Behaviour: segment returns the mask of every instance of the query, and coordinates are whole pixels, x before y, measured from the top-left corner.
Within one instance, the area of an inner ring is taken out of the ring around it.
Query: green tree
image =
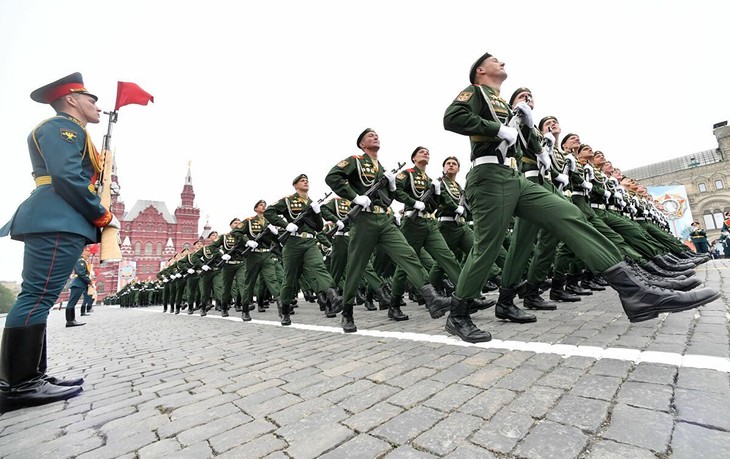
[[[0,284],[0,313],[5,313],[9,312],[16,299],[16,295],[12,291],[6,287]]]

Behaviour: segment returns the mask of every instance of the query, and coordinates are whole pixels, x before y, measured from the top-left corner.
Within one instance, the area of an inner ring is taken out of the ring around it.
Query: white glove
[[[506,141],[507,141],[508,146],[514,145],[517,139],[518,133],[517,129],[507,126],[501,125],[498,132],[498,137]]]
[[[394,173],[390,171],[385,171],[384,173],[384,177],[386,177],[388,181],[389,189],[391,191],[395,191],[396,189],[396,177]]]
[[[441,181],[437,180],[436,180],[432,182],[432,183],[434,187],[434,194],[436,195],[440,195],[441,193]]]
[[[345,224],[341,221],[339,220],[335,222],[335,226],[337,227],[338,231],[343,231],[345,227]]]
[[[361,206],[365,208],[369,208],[371,201],[369,197],[362,195],[358,195],[351,201],[355,204]]]
[[[626,202],[622,199],[619,198],[618,203],[621,208],[624,208],[626,206]]]
[[[270,232],[274,235],[278,235],[278,229],[275,227],[277,226],[271,225],[269,224],[267,227]]]
[[[603,194],[605,199],[610,199],[612,195],[613,194],[609,191],[604,189],[604,193]]]
[[[591,165],[586,165],[584,168],[584,173],[587,181],[588,180],[595,180],[595,174],[593,169]]]
[[[397,212],[395,213],[394,214],[394,218],[397,225],[400,226],[401,224],[401,214]]]
[[[569,171],[574,172],[576,169],[576,161],[575,157],[571,154],[569,154],[565,156],[565,160],[569,165]]]
[[[564,186],[568,186],[569,182],[569,178],[568,175],[564,174],[561,173],[556,176],[554,180]]]
[[[320,204],[314,201],[310,204],[310,205],[315,214],[319,214],[321,211]]]
[[[113,194],[117,194],[118,195],[120,191],[120,186],[115,182],[113,182],[110,184],[110,188]]]
[[[209,271],[211,268],[207,265],[203,265],[202,268],[203,271]]]
[[[298,230],[298,226],[292,223],[288,223],[285,229],[289,232],[292,233],[296,233]]]
[[[426,206],[425,205],[422,201],[416,201],[413,206],[417,211],[422,211],[424,210]]]
[[[637,208],[633,205],[629,205],[628,207],[629,209],[632,213],[636,213],[637,212]]]
[[[550,158],[549,153],[544,150],[536,155],[537,159],[538,165],[542,165],[545,170],[550,170],[551,166],[551,162]]]
[[[105,226],[108,227],[115,228],[117,229],[121,229],[121,226],[119,221],[116,216],[112,214],[112,218],[110,222]]]
[[[455,213],[460,216],[461,216],[464,214],[465,210],[464,206],[459,205],[455,210]]]
[[[220,257],[225,261],[229,261],[231,259],[231,255],[227,254],[224,254]]]
[[[532,117],[532,111],[529,105],[524,101],[517,103],[514,109],[518,112],[520,112],[516,114],[521,117],[521,123],[531,128],[534,125]]]
[[[543,134],[543,136],[546,145],[549,149],[551,151],[553,150],[555,142],[555,138],[553,134],[551,132],[547,132]]]
[[[194,274],[195,272],[195,270],[191,268],[190,267],[187,271],[188,274]]]
[[[248,240],[245,245],[248,247],[252,248],[250,249],[255,249],[257,248],[259,244],[256,241],[252,240]]]
[[[583,181],[581,184],[581,187],[586,190],[589,191],[591,191],[593,187],[593,184],[587,181]]]

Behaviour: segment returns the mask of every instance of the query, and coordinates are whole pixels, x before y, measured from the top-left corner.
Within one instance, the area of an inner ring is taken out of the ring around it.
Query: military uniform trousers
[[[644,258],[631,246],[627,242],[622,236],[609,227],[606,223],[594,210],[584,196],[579,196],[573,195],[572,199],[574,204],[583,212],[589,222],[600,232],[609,239],[623,254],[628,256],[635,261],[639,261]]]
[[[253,251],[248,254],[246,261],[246,280],[245,289],[242,300],[244,305],[250,304],[252,301],[257,280],[265,285],[268,290],[273,296],[278,297],[280,293],[280,285],[277,278],[275,266],[276,262],[271,252],[257,252]]]
[[[393,223],[393,218],[385,214],[376,214],[368,212],[361,212],[350,228],[350,241],[348,253],[348,265],[343,296],[345,307],[344,314],[352,314],[353,306],[358,287],[368,262],[376,247],[384,251],[397,266],[405,272],[407,278],[415,288],[419,288],[426,285],[428,274],[412,247],[408,243],[405,237]]]
[[[282,252],[282,257],[284,272],[284,281],[281,287],[281,305],[287,305],[291,304],[297,291],[298,279],[301,270],[301,276],[307,279],[307,284],[316,292],[323,292],[330,288],[335,286],[334,281],[325,267],[321,252],[317,245],[315,238],[304,238],[293,236],[287,240]]]
[[[466,194],[474,220],[475,241],[459,278],[456,294],[460,299],[469,300],[478,297],[485,282],[492,264],[497,256],[505,233],[513,215],[528,220],[553,233],[567,244],[588,266],[592,271],[599,273],[622,261],[621,253],[612,242],[592,226],[577,208],[543,187],[529,181],[516,171],[506,166],[495,164],[483,164],[472,168],[467,177]]]
[[[457,261],[454,254],[447,244],[438,228],[435,220],[428,218],[417,217],[413,220],[404,219],[401,230],[406,240],[416,253],[423,251],[427,252],[433,259],[436,265],[440,266],[445,272],[447,276],[453,283],[457,282],[462,268]],[[393,296],[402,296],[405,290],[407,275],[404,269],[399,266],[395,271],[392,289]],[[418,289],[422,285],[413,285]]]
[[[223,283],[222,306],[227,307],[231,302],[232,297],[234,299],[243,294],[245,287],[245,260],[230,260],[223,265],[222,272]]]
[[[76,263],[80,256],[86,243],[86,237],[70,233],[38,233],[24,235],[24,253],[21,290],[5,321],[5,328],[25,326],[46,323],[49,312],[72,272]]]
[[[348,254],[350,239],[350,235],[335,235],[332,244],[332,252],[330,258],[330,272],[337,287],[344,286],[344,280],[347,272]],[[364,272],[363,280],[370,290],[374,290],[381,287],[384,281],[374,270],[372,260],[370,256]]]
[[[212,281],[213,295],[217,305],[220,306],[222,301],[223,293],[223,269],[219,269],[215,271]]]
[[[213,278],[218,270],[210,270],[201,272],[200,276],[199,285],[199,290],[200,304],[204,306],[208,304],[211,300],[213,292],[212,286]]]
[[[666,249],[677,255],[685,251],[689,248],[681,243],[676,237],[657,227],[649,221],[641,221],[637,223],[644,228],[648,233]]]
[[[74,310],[78,302],[85,290],[83,287],[70,287],[69,290],[69,299],[66,306],[66,310]]]
[[[613,211],[602,209],[594,209],[594,212],[612,229],[624,238],[625,241],[645,258],[650,259],[656,256],[662,255],[666,252],[656,245],[649,237],[645,230],[635,222],[618,215]]]

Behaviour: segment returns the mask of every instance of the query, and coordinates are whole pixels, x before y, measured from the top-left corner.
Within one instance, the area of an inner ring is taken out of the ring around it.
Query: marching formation
[[[215,304],[226,317],[233,306],[245,322],[251,320],[251,310],[263,313],[274,300],[282,326],[291,324],[299,290],[329,318],[340,316],[343,332],[356,332],[354,307],[361,303],[368,310],[386,310],[389,319],[402,322],[410,319],[402,310],[406,293],[424,307],[434,320],[447,315],[445,331],[467,342],[488,342],[492,336],[475,325],[470,315],[493,306],[496,319],[528,324],[538,319],[527,310],[548,311],[610,287],[618,291],[624,311],[632,323],[652,319],[661,313],[688,310],[717,299],[720,293],[700,286],[692,269],[710,258],[693,252],[670,233],[666,219],[643,185],[624,175],[605,156],[574,133],[563,134],[556,115],[533,121],[534,96],[528,88],[518,88],[506,102],[499,93],[506,74],[503,63],[487,52],[470,67],[470,85],[458,94],[444,114],[444,128],[470,138],[471,164],[464,187],[456,181],[462,165],[455,155],[443,159],[441,175],[433,180],[426,172],[432,154],[422,145],[413,149],[408,169],[401,163],[390,171],[380,160],[392,163],[405,158],[379,158],[380,136],[372,129],[366,129],[355,139],[359,153],[336,161],[324,180],[336,197],[312,200],[307,174],[298,175],[292,180],[293,192],[268,206],[262,199],[254,205],[255,216],[232,220],[230,233],[213,235],[171,258],[154,282],[131,284],[109,299],[125,306],[163,303],[164,311],[206,314]],[[483,293],[499,287],[498,301],[487,299]],[[393,200],[403,204],[402,212],[392,211]],[[514,303],[518,295],[523,299],[522,309]],[[549,288],[549,301],[540,295]]]

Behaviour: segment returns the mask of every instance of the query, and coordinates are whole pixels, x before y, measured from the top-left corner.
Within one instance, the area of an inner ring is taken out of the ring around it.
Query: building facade
[[[727,159],[730,152],[730,128],[725,122],[715,125],[713,132],[718,142],[717,148],[629,170],[623,170],[624,174],[635,179],[645,186],[659,186],[684,185],[687,192],[690,207],[694,220],[699,222],[706,231],[710,241],[718,238],[724,222],[724,214],[730,210],[730,164]]]

